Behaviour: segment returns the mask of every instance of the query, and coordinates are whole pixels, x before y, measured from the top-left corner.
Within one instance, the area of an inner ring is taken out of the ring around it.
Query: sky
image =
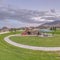
[[[1,0],[2,4],[5,6],[9,5],[9,6],[17,8],[27,9],[36,10],[46,10],[53,9],[60,10],[59,5],[60,7],[60,0]]]
[[[44,22],[44,21],[52,21],[56,19],[57,20],[57,19],[60,19],[60,13],[58,12],[59,13],[59,16],[56,14],[54,15],[53,14],[49,14],[49,13],[43,12],[43,13],[41,12],[41,14],[42,16],[39,17],[30,17],[30,19],[32,19],[32,20],[28,20],[28,19],[26,20],[26,19],[24,20],[24,19],[20,19],[20,17],[21,16],[18,11],[20,9],[36,10],[36,11],[48,11],[52,9],[53,11],[52,13],[54,12],[55,13],[55,10],[57,10],[60,11],[60,0],[0,0],[0,7],[3,7],[3,8],[0,8],[0,27],[3,27],[3,26],[8,26],[8,27],[23,27],[23,26],[27,26],[30,25],[30,26],[33,26],[34,25],[34,26],[38,26],[39,24],[42,24],[38,22]],[[9,10],[9,8],[12,8],[13,10]],[[15,8],[17,11],[14,10]],[[23,12],[25,13],[26,11]],[[6,7],[8,7],[7,9]],[[9,18],[8,20],[7,18]],[[42,18],[41,20],[40,18]],[[49,15],[50,15],[50,18]],[[42,17],[42,16],[44,16]],[[14,18],[12,19],[12,18]],[[31,23],[31,22],[33,22]],[[18,13],[17,12],[18,12]],[[46,14],[45,13],[46,13]],[[45,15],[44,15],[45,14]],[[26,16],[25,16],[26,17]],[[29,17],[29,16],[28,16]],[[57,16],[58,16],[58,17]],[[40,19],[40,20],[39,20]],[[39,23],[39,24],[38,23]]]

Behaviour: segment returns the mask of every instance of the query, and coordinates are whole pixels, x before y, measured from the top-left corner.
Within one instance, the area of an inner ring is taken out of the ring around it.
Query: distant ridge
[[[38,27],[60,27],[60,20],[55,20],[55,21],[43,24],[40,26]]]

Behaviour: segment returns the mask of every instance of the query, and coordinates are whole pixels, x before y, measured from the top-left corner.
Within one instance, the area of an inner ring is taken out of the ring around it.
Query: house
[[[3,29],[0,29],[1,32],[9,31],[9,28],[5,27],[1,28]]]
[[[43,36],[52,36],[52,34],[48,32],[52,32],[52,30],[46,29],[33,28],[25,28],[25,31],[21,33],[23,34],[21,35],[30,35]]]

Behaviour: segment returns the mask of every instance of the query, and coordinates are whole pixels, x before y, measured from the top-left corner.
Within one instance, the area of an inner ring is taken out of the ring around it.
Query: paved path
[[[0,34],[10,33],[8,32],[10,31],[5,31],[7,32],[0,32]]]
[[[48,51],[60,51],[60,47],[39,47],[26,45],[21,44],[14,42],[9,39],[11,36],[18,36],[16,35],[11,35],[4,38],[4,40],[10,44],[18,47],[29,49],[35,50]]]

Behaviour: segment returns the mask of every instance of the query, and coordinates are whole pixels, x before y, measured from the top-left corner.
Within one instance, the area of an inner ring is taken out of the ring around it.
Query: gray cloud
[[[60,20],[60,17],[54,17],[56,16],[52,17],[43,17],[40,19],[51,20]]]
[[[23,10],[25,9],[21,10],[23,9],[18,10],[12,9],[1,7],[0,8],[1,8],[0,13],[0,20],[3,19],[1,20],[8,19],[13,19],[18,20],[22,22],[29,23],[40,23],[40,22],[32,20],[29,18],[36,16],[40,15],[40,17],[43,13],[41,11],[41,14],[38,13],[40,12],[37,12],[29,10]]]
[[[55,13],[55,9],[53,9],[49,10],[53,13]]]
[[[60,19],[60,17],[53,16],[52,14],[48,14],[47,15],[48,11],[43,11],[45,12],[40,11],[42,12],[38,11],[35,11],[23,9],[13,9],[15,8],[11,9],[13,8],[4,7],[0,7],[0,20],[13,19],[21,21],[19,22],[28,23],[43,23],[43,22],[30,19],[33,17],[39,17],[40,15],[41,19],[50,20],[55,20]],[[53,10],[53,12],[54,12],[54,11]],[[52,13],[52,12],[51,11],[51,13]],[[47,17],[46,18],[46,16],[47,16]],[[52,17],[49,17],[50,16]]]

